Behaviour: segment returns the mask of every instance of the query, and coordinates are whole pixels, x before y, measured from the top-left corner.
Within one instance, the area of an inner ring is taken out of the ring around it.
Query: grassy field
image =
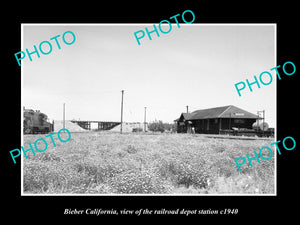
[[[243,165],[240,173],[237,168],[234,159],[247,154],[254,157],[253,150],[257,151],[263,146],[269,146],[274,140],[246,140],[216,139],[208,138],[203,135],[175,134],[124,134],[97,132],[89,133],[73,133],[70,141],[63,143],[58,140],[57,136],[53,136],[57,146],[52,145],[50,138],[46,138],[49,147],[44,153],[36,152],[35,157],[30,152],[28,158],[23,160],[23,183],[24,193],[61,194],[70,194],[74,193],[83,194],[204,194],[274,194],[274,157],[267,161],[261,160],[260,164],[255,160],[251,161],[255,164],[251,168],[248,163]],[[46,135],[24,135],[24,146],[26,150],[29,142],[33,143],[38,138],[44,138]],[[42,143],[40,149],[44,148]]]

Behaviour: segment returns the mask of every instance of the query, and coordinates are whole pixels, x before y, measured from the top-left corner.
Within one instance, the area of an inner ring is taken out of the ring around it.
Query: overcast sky
[[[108,121],[120,121],[121,90],[124,90],[124,121],[131,122],[142,122],[144,117],[144,107],[147,107],[147,121],[160,120],[171,122],[180,116],[181,112],[185,112],[187,104],[190,111],[228,105],[234,105],[256,114],[258,110],[266,110],[266,120],[271,127],[275,127],[275,117],[276,79],[273,71],[273,82],[267,86],[261,85],[260,89],[253,85],[254,92],[245,89],[242,93],[242,97],[238,96],[234,84],[247,79],[254,81],[253,77],[276,66],[275,56],[275,25],[243,25],[181,24],[179,29],[175,23],[170,33],[166,34],[161,33],[159,38],[153,32],[151,41],[145,35],[139,46],[133,33],[139,30],[152,29],[153,24],[116,25],[108,24],[90,25],[86,24],[68,25],[41,25],[23,24],[23,31],[22,50],[33,51],[33,45],[39,46],[41,41],[50,41],[53,49],[50,55],[32,56],[32,62],[26,57],[22,62],[22,76],[23,80],[22,105],[28,108],[40,110],[45,113],[52,119],[62,119],[62,104],[66,102],[66,119],[73,119]],[[62,34],[67,31],[72,31],[76,36],[76,41],[71,45],[66,45],[59,37],[60,51],[50,38]]]

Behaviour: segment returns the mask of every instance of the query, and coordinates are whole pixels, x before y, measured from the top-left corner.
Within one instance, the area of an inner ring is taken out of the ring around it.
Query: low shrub
[[[173,182],[176,186],[181,185],[183,185],[188,188],[191,185],[198,188],[202,188],[207,186],[207,179],[209,178],[209,174],[205,165],[205,161],[200,159],[199,159],[192,161],[187,160],[183,160],[179,158],[173,158],[169,160],[162,160],[158,170],[161,176]]]
[[[125,149],[125,151],[131,154],[137,153],[138,149],[137,151],[137,147],[136,149],[133,145],[128,145]]]
[[[24,183],[24,192],[38,193],[42,193],[47,191],[49,187],[50,184],[56,188],[57,189],[59,189],[66,185],[66,179],[64,174],[60,173],[60,171],[49,166],[38,162],[38,163],[33,162],[29,164],[31,165],[26,166],[23,171],[24,175],[23,179]]]
[[[139,170],[135,171],[131,170],[132,171],[127,171],[112,178],[109,182],[110,186],[114,189],[113,193],[130,194],[145,194],[162,193],[166,193],[170,192],[171,187],[166,182],[161,179],[159,175],[152,170],[148,170],[144,169],[146,170]]]

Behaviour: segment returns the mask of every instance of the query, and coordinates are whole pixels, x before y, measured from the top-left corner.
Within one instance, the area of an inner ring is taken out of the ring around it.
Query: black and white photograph
[[[26,196],[74,196],[121,195],[142,196],[273,196],[277,195],[276,150],[276,97],[277,69],[283,78],[282,68],[289,74],[293,73],[294,64],[289,62],[276,69],[276,43],[277,27],[275,23],[239,23],[207,24],[187,23],[178,16],[178,23],[173,21],[153,24],[44,24],[24,23],[21,27],[21,52],[16,55],[16,66],[21,63],[21,114],[22,150],[13,152],[11,163],[21,156],[21,195]],[[290,149],[294,140],[285,139],[286,145]],[[192,21],[187,11],[185,21]]]
[[[258,223],[269,223],[283,219],[293,220],[298,215],[297,207],[292,204],[297,195],[298,154],[297,147],[298,121],[297,98],[298,94],[297,75],[297,6],[291,2],[272,3],[252,2],[200,2],[192,6],[173,2],[165,5],[152,2],[102,4],[98,2],[30,2],[8,3],[2,16],[3,27],[2,58],[3,71],[2,88],[2,157],[5,177],[2,181],[5,195],[2,213],[5,220],[14,222],[19,217],[22,223],[39,223],[52,220],[56,223],[91,223],[102,224],[106,222],[131,223],[136,219],[143,223],[153,219],[160,223],[165,219],[169,223],[182,221],[186,224],[191,222],[215,224],[215,220],[228,224],[253,220]]]

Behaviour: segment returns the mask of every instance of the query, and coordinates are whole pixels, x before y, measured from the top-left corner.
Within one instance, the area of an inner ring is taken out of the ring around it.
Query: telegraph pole
[[[65,103],[63,103],[63,129],[65,129]]]
[[[257,111],[257,126],[259,126],[259,111]]]
[[[264,137],[264,132],[265,118],[265,110],[261,110],[263,111],[257,111],[258,115],[258,119],[261,112],[263,113],[263,123],[262,134]],[[259,128],[259,124],[258,120],[259,122],[259,118],[257,121],[258,124],[257,124]]]
[[[122,92],[121,105],[121,125],[120,132],[122,135],[122,131],[123,119],[123,100],[124,90],[120,91]]]
[[[144,107],[144,132],[146,132],[146,111],[147,107]]]
[[[265,118],[265,110],[263,110],[263,135],[264,137],[264,132]]]

